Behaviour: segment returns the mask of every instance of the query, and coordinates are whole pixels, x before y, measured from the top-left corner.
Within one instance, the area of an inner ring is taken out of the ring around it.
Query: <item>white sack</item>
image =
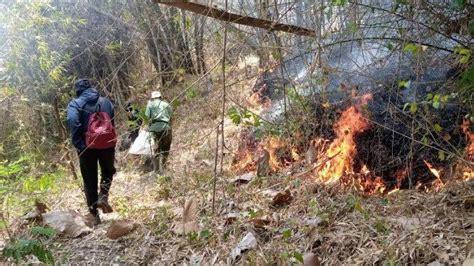
[[[140,130],[138,136],[135,140],[130,148],[128,153],[130,154],[139,155],[153,155],[153,151],[154,141],[151,133],[145,130]]]

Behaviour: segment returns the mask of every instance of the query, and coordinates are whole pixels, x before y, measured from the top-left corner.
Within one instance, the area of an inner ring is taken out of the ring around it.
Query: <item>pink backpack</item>
[[[108,113],[100,111],[100,103],[97,111],[91,114],[89,118],[87,130],[85,134],[85,141],[88,149],[106,149],[111,148],[115,146],[117,141],[117,136],[111,119]]]

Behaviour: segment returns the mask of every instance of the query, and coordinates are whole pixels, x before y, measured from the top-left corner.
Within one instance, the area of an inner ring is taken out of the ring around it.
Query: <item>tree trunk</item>
[[[196,69],[198,74],[204,74],[206,71],[205,59],[204,54],[204,44],[203,46],[204,40],[204,29],[206,21],[204,17],[200,17],[196,15],[194,17],[194,35],[195,43],[196,65]]]
[[[186,23],[187,23],[186,19],[186,15],[184,10],[181,10],[181,32],[182,34],[180,35],[181,39],[181,45],[182,51],[184,58],[184,66],[186,70],[186,72],[190,74],[194,74],[196,73],[192,59],[191,52],[189,46],[188,36],[187,32]]]

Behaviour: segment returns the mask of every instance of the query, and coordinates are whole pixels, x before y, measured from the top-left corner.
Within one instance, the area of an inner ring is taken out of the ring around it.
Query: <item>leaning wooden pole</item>
[[[216,6],[209,6],[201,1],[197,0],[191,1],[180,1],[158,0],[154,0],[154,2],[182,9],[202,15],[224,21],[248,26],[260,28],[270,31],[281,31],[304,36],[315,37],[317,33],[313,30],[298,26],[280,23],[273,21],[246,16],[245,16],[227,11]]]

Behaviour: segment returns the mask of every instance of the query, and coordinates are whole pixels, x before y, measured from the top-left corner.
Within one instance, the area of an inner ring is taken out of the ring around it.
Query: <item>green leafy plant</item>
[[[406,89],[410,88],[411,82],[410,80],[400,80],[398,83],[398,87],[401,89]]]
[[[228,115],[229,117],[235,125],[239,125],[241,122],[241,115],[238,109],[234,107],[231,107],[228,112]]]
[[[156,213],[157,217],[156,222],[153,227],[154,229],[155,234],[160,235],[165,235],[170,233],[170,224],[172,224],[172,215],[169,209],[169,207],[164,206],[162,207],[158,207]]]
[[[292,236],[292,230],[290,229],[285,229],[284,231],[283,229],[282,236],[285,241],[289,241]]]
[[[203,240],[207,240],[208,239],[212,236],[212,232],[208,229],[204,229],[200,231],[199,234],[199,238]]]
[[[460,10],[464,8],[466,4],[466,0],[453,0],[451,4],[453,8]]]
[[[191,232],[187,234],[188,240],[191,242],[197,242],[198,238],[199,238],[199,234],[196,232]]]
[[[414,43],[410,43],[406,45],[403,50],[404,52],[408,52],[414,54],[420,53],[422,51],[422,47],[421,46]]]
[[[444,161],[446,158],[446,153],[445,155],[444,151],[440,151],[442,150],[438,151],[438,158],[439,160]]]
[[[437,123],[433,125],[433,130],[437,133],[438,133],[442,132],[443,128]]]
[[[321,211],[320,210],[319,203],[318,205],[317,199],[311,199],[308,205],[308,210],[311,215],[319,215]]]
[[[418,108],[418,106],[416,102],[411,102],[413,103],[406,103],[403,108],[403,111],[405,111],[408,106],[410,111],[413,115],[414,114],[417,112]]]
[[[145,125],[149,125],[150,124],[150,120],[149,119],[146,115],[146,107],[145,107],[141,109],[140,109],[138,113],[139,120],[143,121],[144,126]]]
[[[52,238],[56,233],[54,229],[48,227],[44,227],[38,226],[37,227],[33,227],[31,230],[31,234],[34,236],[41,237],[48,239]]]
[[[283,251],[280,256],[291,265],[294,265],[298,263],[304,263],[304,259],[302,254],[299,252],[295,251],[291,252],[287,251]]]
[[[37,240],[29,240],[21,239],[17,241],[9,244],[4,248],[2,253],[4,257],[13,258],[17,263],[25,259],[29,255],[33,255],[38,258],[42,262],[48,264],[54,264],[54,260],[53,256],[51,252],[44,244]]]
[[[369,218],[369,212],[365,209],[364,209],[362,205],[361,198],[353,195],[350,195],[347,200],[349,207],[353,210],[358,212],[362,214],[365,220],[368,220]]]
[[[190,100],[199,96],[200,94],[198,90],[194,87],[189,88],[186,92],[186,97],[189,101]]]
[[[182,103],[179,99],[175,99],[169,104],[171,104],[173,109],[175,109],[181,105]]]
[[[257,115],[245,109],[240,110],[235,107],[231,107],[227,113],[229,117],[235,125],[239,125],[241,124],[248,127],[258,127],[262,125],[262,121],[260,117]]]
[[[456,84],[458,88],[459,96],[462,101],[466,103],[472,102],[473,98],[474,86],[474,64],[471,64],[471,66],[461,74],[461,76],[460,80]],[[472,107],[472,104],[470,106]]]
[[[426,99],[426,103],[427,103],[433,107],[433,108],[438,109],[442,108],[451,98],[453,98],[457,97],[457,94],[455,93],[451,93],[450,95],[434,94],[428,93]]]
[[[291,253],[292,257],[296,259],[298,262],[302,263],[304,262],[303,255],[299,252],[295,251],[292,254]]]
[[[157,183],[159,184],[159,188],[158,192],[161,198],[165,198],[165,199],[170,197],[172,190],[172,186],[171,188],[172,182],[172,180],[170,176],[161,175],[157,175]]]
[[[16,161],[10,163],[4,162],[3,161],[0,165],[0,178],[11,179],[16,177],[22,173],[23,173],[26,166],[27,159],[24,157],[22,157]]]
[[[281,57],[281,52],[278,50],[273,50],[271,54],[273,59],[278,60],[280,60],[282,56]]]
[[[460,47],[456,47],[454,50],[455,53],[459,55],[460,55],[459,62],[461,64],[466,64],[470,62],[471,57],[471,53],[469,49],[464,48]]]
[[[128,201],[127,199],[123,197],[115,198],[114,209],[121,217],[128,217],[129,215],[130,207],[129,209]]]
[[[309,106],[309,99],[299,94],[296,88],[292,87],[292,88],[287,89],[287,95],[291,102],[295,105],[297,105],[293,107],[301,110],[302,111],[306,111],[306,110]]]
[[[332,3],[337,6],[342,6],[346,4],[347,2],[347,0],[332,0]]]
[[[57,184],[56,179],[57,179],[57,175],[52,173],[47,173],[45,174],[44,174],[38,178],[34,177],[29,177],[25,180],[23,182],[23,191],[27,193],[30,193],[35,191],[40,192],[51,190],[55,189]]]
[[[389,231],[389,230],[386,224],[383,220],[379,219],[377,219],[377,220],[374,225],[374,226],[377,231],[378,232],[383,234],[387,234]]]

